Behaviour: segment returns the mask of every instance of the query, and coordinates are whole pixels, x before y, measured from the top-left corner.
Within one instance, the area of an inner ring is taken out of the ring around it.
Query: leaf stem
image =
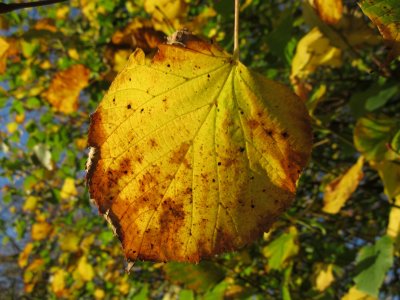
[[[239,11],[240,9],[239,0],[234,0],[235,2],[235,8],[234,27],[234,44],[233,59],[236,60],[234,61],[239,60]]]

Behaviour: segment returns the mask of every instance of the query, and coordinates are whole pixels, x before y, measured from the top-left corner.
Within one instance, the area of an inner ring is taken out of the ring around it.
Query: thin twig
[[[41,6],[49,5],[69,1],[67,0],[43,0],[41,1],[32,2],[26,3],[18,3],[10,4],[0,3],[0,14],[4,14],[16,10]]]
[[[239,60],[239,11],[240,9],[239,4],[239,0],[235,0],[235,11],[234,30],[234,47],[233,56],[234,60]]]

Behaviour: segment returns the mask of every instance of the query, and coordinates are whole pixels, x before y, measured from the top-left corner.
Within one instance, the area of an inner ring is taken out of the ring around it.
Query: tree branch
[[[18,3],[10,4],[0,3],[0,14],[4,14],[12,11],[26,8],[30,8],[35,7],[48,5],[69,1],[67,0],[43,0],[41,1],[32,2],[26,3]]]

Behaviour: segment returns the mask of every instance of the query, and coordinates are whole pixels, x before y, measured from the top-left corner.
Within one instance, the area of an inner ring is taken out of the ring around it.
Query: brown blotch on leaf
[[[176,164],[180,164],[182,163],[187,152],[190,146],[188,143],[182,143],[180,147],[176,150],[173,153],[169,161],[171,163]]]
[[[151,138],[148,143],[152,148],[154,148],[158,146],[158,145],[157,141],[153,138]]]
[[[249,125],[250,129],[254,130],[255,129],[260,125],[258,121],[254,120],[249,120],[248,123],[248,127]]]

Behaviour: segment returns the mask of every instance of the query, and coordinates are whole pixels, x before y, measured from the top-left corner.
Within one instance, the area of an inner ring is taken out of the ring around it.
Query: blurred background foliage
[[[129,275],[124,270],[124,259],[119,243],[91,203],[85,186],[86,138],[89,119],[113,79],[137,46],[150,55],[175,30],[185,28],[218,42],[230,52],[233,47],[233,0],[175,0],[171,1],[133,0],[72,0],[61,4],[11,12],[0,16],[0,147],[0,239],[0,275],[1,299],[159,299],[400,299],[400,155],[400,98],[399,41],[394,38],[400,15],[397,1],[375,1],[375,6],[369,8],[370,1],[360,1],[365,13],[380,26],[383,37],[355,1],[241,0],[240,46],[242,62],[268,77],[289,84],[308,107],[314,127],[314,149],[311,162],[301,178],[295,203],[263,238],[247,248],[197,264],[136,262]]]

